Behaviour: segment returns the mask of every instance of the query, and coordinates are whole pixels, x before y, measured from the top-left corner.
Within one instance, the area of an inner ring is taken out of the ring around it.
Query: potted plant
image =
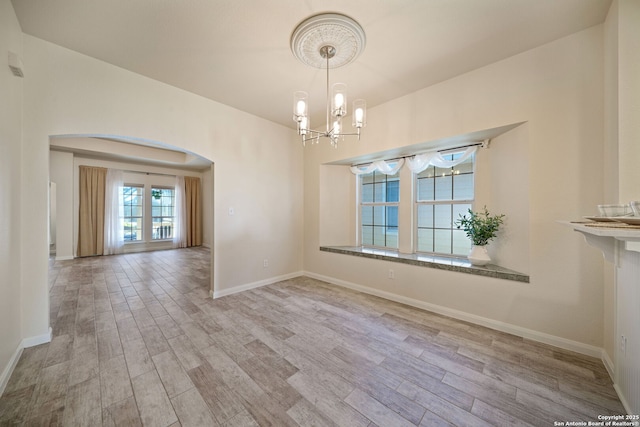
[[[485,205],[484,212],[475,212],[469,208],[468,215],[460,215],[459,219],[454,222],[458,229],[463,229],[473,245],[468,258],[473,265],[484,265],[491,261],[486,249],[488,242],[496,237],[498,231],[503,222],[504,215],[491,215]]]

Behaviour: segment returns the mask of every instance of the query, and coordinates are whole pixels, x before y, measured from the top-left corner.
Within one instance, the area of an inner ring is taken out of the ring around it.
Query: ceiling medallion
[[[345,15],[334,13],[325,13],[310,17],[298,25],[291,35],[291,49],[295,57],[305,64],[320,69],[326,69],[327,98],[326,103],[326,131],[319,131],[311,129],[308,113],[308,94],[303,91],[294,92],[293,117],[297,124],[298,134],[302,136],[302,142],[311,141],[317,143],[320,137],[326,137],[330,139],[332,146],[337,147],[338,140],[348,135],[356,135],[360,140],[360,129],[366,125],[366,103],[363,99],[354,100],[353,105],[352,124],[356,129],[356,133],[342,133],[342,119],[347,113],[347,103],[346,84],[336,83],[330,92],[329,69],[343,66],[351,63],[358,57],[365,47],[366,41],[364,30],[356,21]],[[329,123],[333,116],[333,124]]]

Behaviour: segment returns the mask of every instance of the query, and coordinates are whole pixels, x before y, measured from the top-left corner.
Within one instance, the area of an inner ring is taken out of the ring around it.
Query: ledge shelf
[[[437,257],[433,256],[416,254],[405,254],[394,251],[380,249],[346,246],[321,246],[320,251],[356,256],[430,268],[457,272],[521,282],[529,283],[529,276],[525,274],[490,264],[483,266],[475,266],[466,260],[458,258]]]
[[[624,249],[631,251],[640,252],[640,227],[627,227],[621,226],[613,228],[605,225],[598,226],[597,223],[561,221],[559,223],[567,225],[583,235],[588,244],[601,250],[606,260],[611,262],[615,262],[616,241],[621,241],[625,245]]]

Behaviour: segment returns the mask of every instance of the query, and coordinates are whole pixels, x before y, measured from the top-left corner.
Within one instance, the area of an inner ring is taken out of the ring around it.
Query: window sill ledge
[[[320,251],[388,261],[411,265],[476,275],[515,281],[529,283],[529,276],[525,274],[494,265],[490,264],[483,266],[474,266],[465,259],[457,258],[438,257],[418,254],[405,254],[394,251],[379,249],[358,247],[340,246],[321,246]]]

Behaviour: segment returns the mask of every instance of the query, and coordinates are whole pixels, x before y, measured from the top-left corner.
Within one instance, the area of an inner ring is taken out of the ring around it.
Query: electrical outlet
[[[394,270],[390,269],[388,273],[388,278],[390,279],[394,279],[395,277],[395,275]]]
[[[269,264],[268,259],[264,259],[263,262],[263,267],[266,268],[270,265]]]

